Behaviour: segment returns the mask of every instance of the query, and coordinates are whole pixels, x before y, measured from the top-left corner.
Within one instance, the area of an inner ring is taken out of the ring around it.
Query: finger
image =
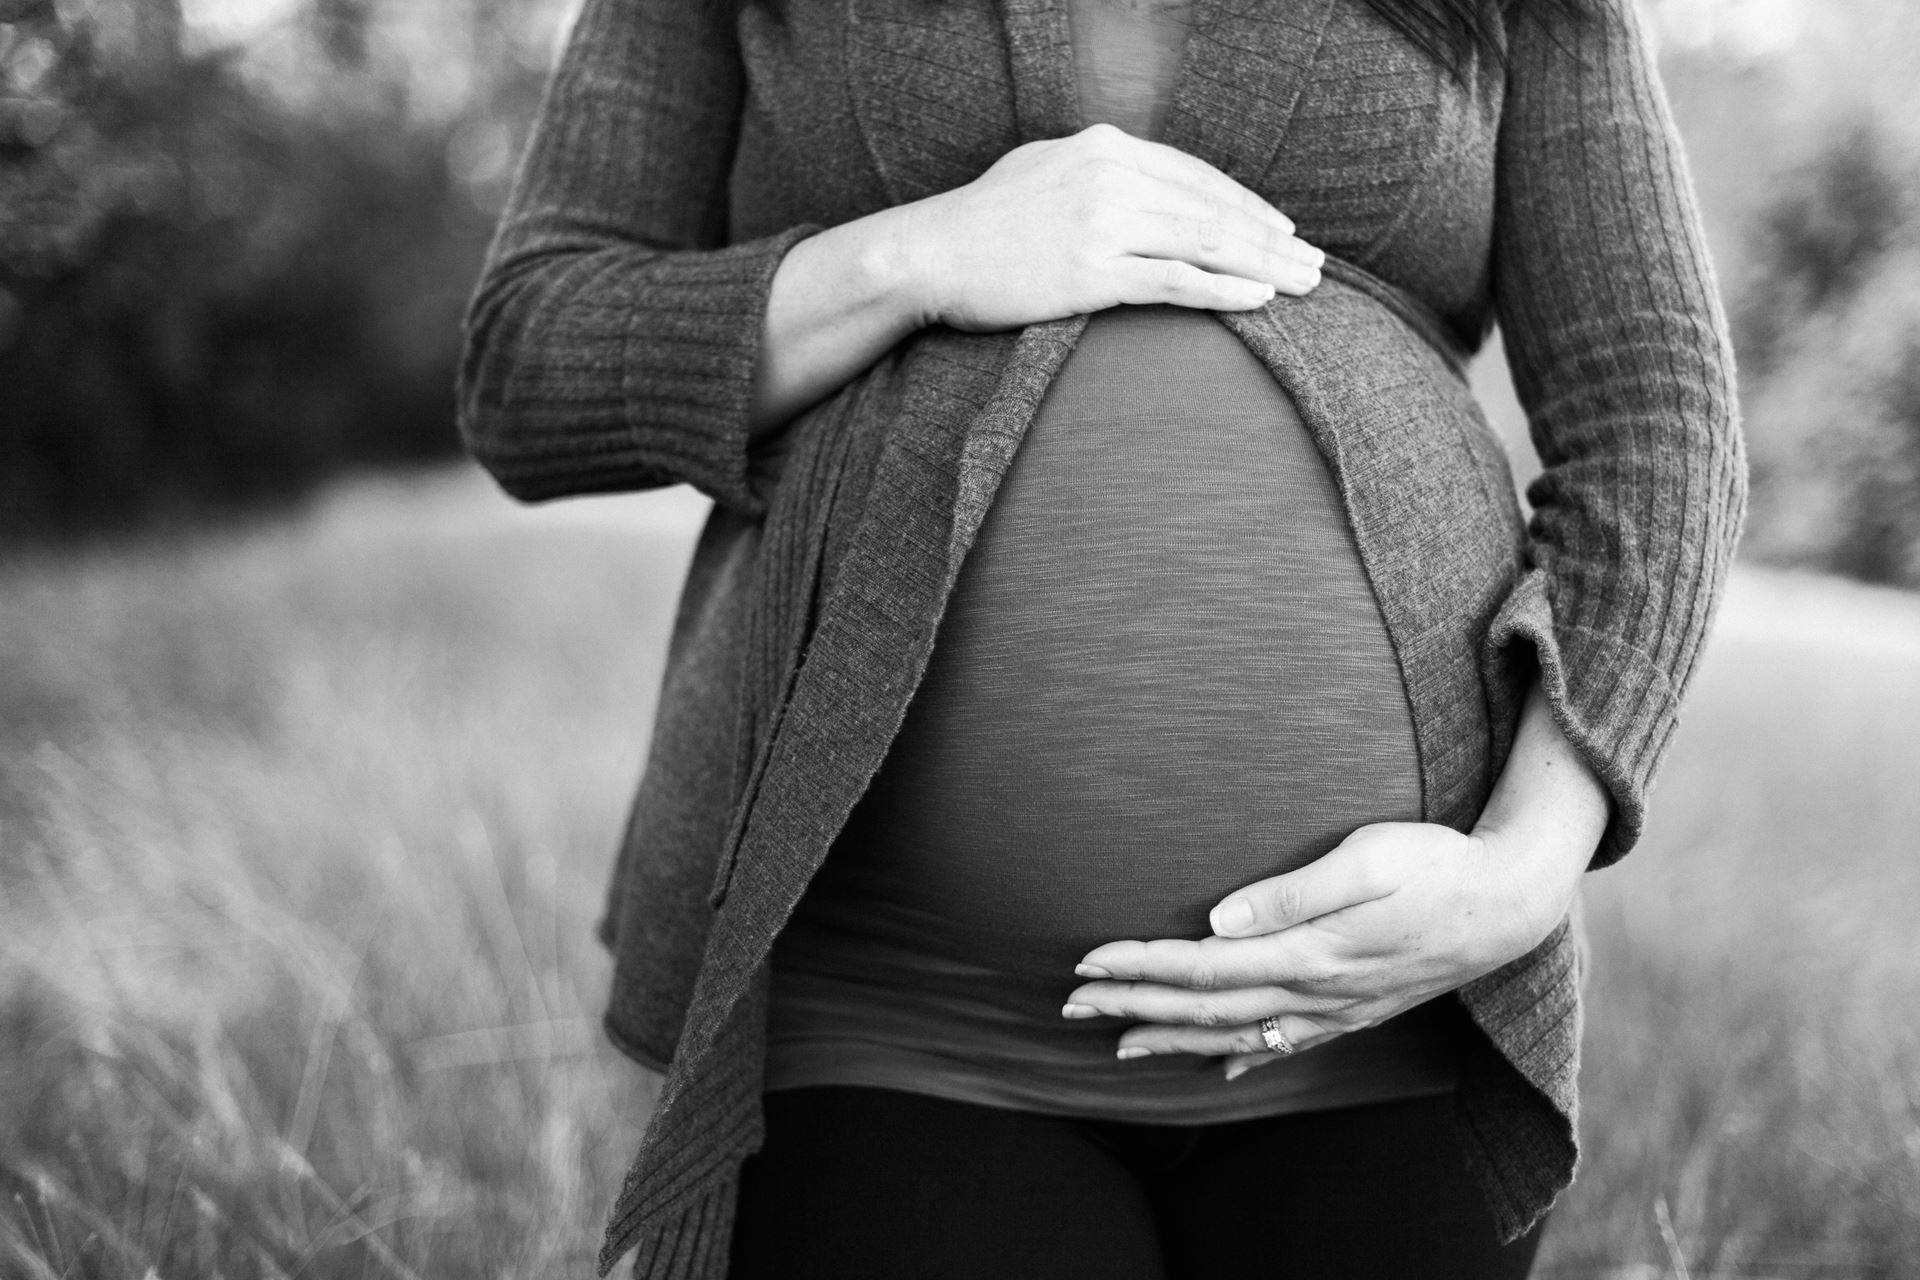
[[[1160,983],[1202,992],[1242,987],[1280,986],[1310,990],[1338,975],[1332,958],[1325,950],[1326,940],[1304,930],[1246,939],[1207,938],[1196,941],[1173,939],[1146,941],[1123,940],[1105,944],[1087,953],[1076,972],[1087,978]]]
[[[1318,267],[1324,264],[1326,254],[1271,218],[1250,213],[1235,207],[1215,194],[1147,178],[1133,197],[1130,207],[1145,215],[1160,215],[1180,221],[1170,224],[1184,244],[1197,241],[1201,248],[1211,249],[1237,240],[1280,257]]]
[[[1317,286],[1326,254],[1290,236],[1271,235],[1260,224],[1213,201],[1184,197],[1172,202],[1185,206],[1179,210],[1131,211],[1119,219],[1118,247],[1143,258],[1181,260],[1217,273],[1264,281],[1281,291],[1298,296]]]
[[[1143,257],[1176,259],[1223,274],[1273,282],[1279,290],[1299,295],[1316,286],[1325,253],[1297,238],[1292,221],[1203,162],[1174,151],[1187,177],[1205,179],[1198,187],[1173,171],[1145,172],[1138,166],[1139,156],[1122,154],[1129,142],[1101,144],[1086,175],[1091,204],[1082,212],[1103,222],[1102,233],[1118,224],[1122,232],[1119,247]]]
[[[1137,1021],[1217,1027],[1256,1022],[1268,1016],[1288,1012],[1326,1012],[1338,1002],[1299,994],[1278,986],[1247,986],[1215,992],[1199,992],[1182,987],[1153,983],[1093,982],[1077,988],[1069,997],[1062,1011],[1067,1018],[1116,1017]]]
[[[1267,304],[1278,291],[1266,281],[1212,272],[1177,259],[1155,259],[1124,255],[1113,260],[1109,269],[1118,302],[1138,305],[1164,303],[1200,309],[1244,312]]]
[[[1235,1054],[1228,1057],[1223,1065],[1224,1080],[1231,1081],[1258,1067],[1285,1060],[1286,1055],[1277,1054],[1270,1051],[1264,1051],[1259,1053]]]
[[[1142,173],[1215,195],[1229,206],[1278,223],[1285,235],[1295,232],[1294,221],[1259,195],[1207,162],[1167,144],[1141,139],[1121,132],[1120,138],[1108,141],[1125,160]]]
[[[1210,924],[1219,937],[1236,939],[1276,933],[1330,913],[1388,896],[1397,887],[1376,858],[1366,857],[1340,847],[1300,869],[1246,886],[1223,899],[1210,913]]]
[[[1261,1025],[1257,1022],[1229,1028],[1201,1028],[1144,1024],[1130,1028],[1120,1037],[1115,1056],[1125,1059],[1172,1054],[1195,1054],[1207,1056],[1257,1055],[1280,1057],[1266,1047]],[[1279,1019],[1280,1032],[1294,1048],[1296,1054],[1325,1043],[1339,1033],[1336,1029],[1299,1015],[1287,1015]]]
[[[1281,1060],[1282,1056],[1268,1052],[1263,1054],[1246,1053],[1230,1055],[1223,1065],[1224,1080],[1231,1081],[1264,1064]]]

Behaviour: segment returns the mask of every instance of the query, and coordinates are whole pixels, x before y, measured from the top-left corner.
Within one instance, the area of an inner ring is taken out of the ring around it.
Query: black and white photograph
[[[1920,1280],[1920,6],[1909,0],[0,0],[0,1280]]]

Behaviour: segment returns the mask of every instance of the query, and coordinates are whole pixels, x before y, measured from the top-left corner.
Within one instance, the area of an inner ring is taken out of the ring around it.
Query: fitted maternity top
[[[1258,360],[1209,313],[1171,307],[1124,307],[1096,313],[1045,396],[963,565],[920,688],[888,756],[774,948],[768,1088],[855,1083],[1059,1114],[1200,1124],[1444,1091],[1454,1085],[1464,1014],[1450,997],[1226,1083],[1218,1061],[1185,1054],[1116,1061],[1117,1021],[1066,1022],[1058,1013],[1082,955],[1107,940],[1206,937],[1208,909],[1232,889],[1304,865],[1368,822],[1421,818],[1419,773],[1405,688],[1331,474],[1287,396]],[[1072,0],[1071,23],[1083,116],[1155,137],[1164,117],[1189,18],[1182,0]]]

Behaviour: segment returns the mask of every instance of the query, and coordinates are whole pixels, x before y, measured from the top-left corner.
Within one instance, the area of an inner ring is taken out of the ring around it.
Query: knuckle
[[[1390,858],[1386,851],[1377,844],[1369,843],[1355,849],[1352,870],[1357,886],[1363,894],[1372,897],[1381,895],[1390,888],[1392,876],[1390,866]]]
[[[1294,977],[1295,983],[1308,988],[1323,988],[1329,986],[1335,976],[1334,968],[1325,958],[1316,956],[1303,959],[1297,964]]]
[[[1057,147],[1057,143],[1047,140],[1041,140],[1021,144],[1009,150],[995,162],[992,168],[999,168],[1003,166],[1017,167],[1025,162],[1043,155]]]
[[[1194,960],[1188,970],[1185,985],[1195,990],[1210,991],[1216,989],[1220,983],[1217,968],[1203,956]]]
[[[1131,174],[1126,166],[1110,158],[1096,157],[1084,165],[1082,181],[1088,202],[1095,207],[1108,208],[1124,201]]]
[[[1383,853],[1373,857],[1367,868],[1364,887],[1369,894],[1376,897],[1384,896],[1391,893],[1399,887],[1402,879],[1400,864],[1391,856]]]
[[[1183,956],[1182,945],[1178,941],[1162,939],[1141,943],[1138,958],[1138,970],[1143,977],[1159,979],[1168,974],[1177,972]]]
[[[1092,240],[1105,240],[1112,237],[1117,228],[1117,213],[1111,204],[1097,199],[1090,199],[1082,204],[1076,212],[1076,220],[1083,237]],[[1083,251],[1090,252],[1093,246],[1083,243]]]
[[[1081,159],[1079,166],[1083,181],[1090,186],[1097,186],[1102,183],[1113,180],[1117,176],[1121,166],[1117,161],[1096,149]]]
[[[1230,212],[1216,194],[1209,192],[1202,194],[1199,214],[1195,221],[1196,231],[1202,244],[1212,247],[1218,243],[1224,232],[1224,224]]]
[[[1226,1010],[1214,1001],[1202,1001],[1194,1006],[1190,1014],[1190,1021],[1197,1026],[1207,1028],[1215,1028],[1229,1025],[1233,1021],[1228,1015]]]
[[[1176,294],[1185,292],[1192,285],[1197,274],[1197,270],[1186,263],[1175,260],[1167,260],[1160,269],[1161,284],[1168,293]]]
[[[1274,886],[1271,894],[1269,906],[1277,920],[1295,923],[1302,918],[1305,910],[1304,894],[1297,884],[1282,880]]]

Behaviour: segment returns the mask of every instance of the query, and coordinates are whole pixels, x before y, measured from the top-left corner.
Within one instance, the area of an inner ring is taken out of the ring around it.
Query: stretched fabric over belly
[[[1455,1081],[1464,1015],[1451,997],[1226,1084],[1216,1062],[1185,1055],[1116,1062],[1113,1021],[1065,1022],[1058,1012],[1082,953],[1113,938],[1205,937],[1207,909],[1233,888],[1306,864],[1366,822],[1420,818],[1419,766],[1401,674],[1331,475],[1293,405],[1265,368],[1209,312],[1130,306],[1096,314],[1046,395],[962,569],[922,685],[888,757],[774,949],[768,1088],[856,1083],[1057,1113],[1201,1123],[1447,1091]],[[1109,0],[1075,0],[1074,35],[1083,117],[1157,134],[1186,26],[1184,5],[1123,9]]]

